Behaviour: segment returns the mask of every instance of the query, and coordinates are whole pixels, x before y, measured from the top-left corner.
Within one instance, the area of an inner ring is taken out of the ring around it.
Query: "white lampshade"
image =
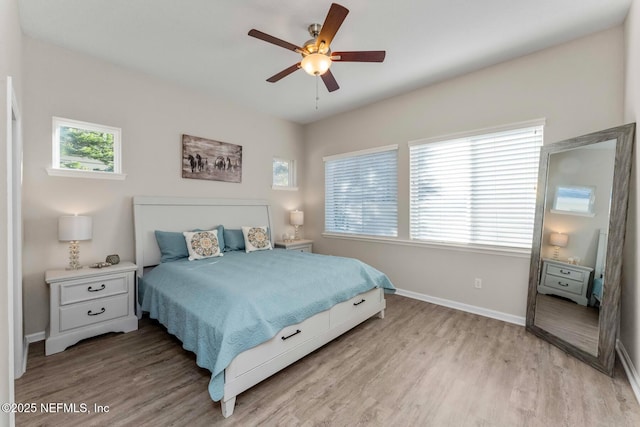
[[[304,221],[304,215],[303,211],[295,210],[290,212],[290,224],[295,226],[299,226],[303,225]]]
[[[550,245],[552,246],[563,247],[563,248],[567,246],[569,237],[567,234],[559,233],[555,233],[555,232],[550,234]]]
[[[76,216],[60,216],[58,222],[58,237],[59,241],[71,241],[90,240],[92,237],[92,217],[88,216]]]

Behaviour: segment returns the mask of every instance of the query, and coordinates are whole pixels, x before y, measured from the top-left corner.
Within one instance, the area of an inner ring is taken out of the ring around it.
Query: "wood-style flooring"
[[[560,338],[597,357],[598,351],[599,327],[599,313],[597,308],[592,307],[582,306],[572,301],[548,295],[538,294],[536,304],[535,325]]]
[[[42,403],[85,403],[91,411],[94,404],[110,407],[108,413],[53,413],[17,414],[17,426],[277,426],[632,426],[640,426],[640,407],[620,366],[616,366],[615,376],[611,378],[567,355],[557,348],[527,333],[523,327],[411,299],[387,295],[386,319],[373,318],[277,374],[238,396],[235,413],[226,420],[222,417],[219,404],[211,401],[207,391],[209,372],[196,366],[194,355],[186,350],[156,322],[143,318],[139,330],[126,334],[109,334],[84,341],[58,354],[45,357],[43,342],[31,345],[27,372],[16,383],[16,401]]]

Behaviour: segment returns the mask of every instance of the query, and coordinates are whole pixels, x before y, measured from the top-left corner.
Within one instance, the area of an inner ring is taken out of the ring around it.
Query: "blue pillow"
[[[241,229],[224,229],[225,251],[245,250],[245,246],[244,237],[243,233]]]
[[[187,258],[189,255],[184,235],[180,232],[169,232],[156,230],[155,235],[161,254],[161,262],[169,262],[178,260],[183,258]],[[224,231],[225,233],[224,226],[220,225],[214,228],[218,230],[218,239],[220,248],[225,248]],[[200,230],[192,230],[195,231],[202,231]]]
[[[168,262],[177,260],[182,258],[186,258],[189,256],[185,238],[181,232],[169,232],[156,230],[155,235],[161,254],[161,262]]]

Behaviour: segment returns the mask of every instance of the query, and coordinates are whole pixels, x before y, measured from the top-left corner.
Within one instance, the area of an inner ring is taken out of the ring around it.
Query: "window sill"
[[[45,168],[49,176],[69,177],[80,178],[98,179],[115,180],[125,180],[127,175],[122,173],[90,171],[78,170],[67,169]]]
[[[555,214],[570,215],[576,216],[591,217],[595,217],[595,213],[588,212],[590,213],[583,212],[567,211],[552,209],[551,208],[550,212]]]
[[[365,236],[348,234],[327,233],[326,232],[321,235],[326,238],[351,240],[367,242],[371,242],[396,245],[448,250],[452,251],[467,252],[496,255],[521,258],[531,258],[531,250],[518,248],[505,248],[490,246],[470,245],[449,243],[431,242],[391,237]]]
[[[272,188],[273,190],[288,191],[298,191],[298,187],[294,187],[280,186],[273,185]]]

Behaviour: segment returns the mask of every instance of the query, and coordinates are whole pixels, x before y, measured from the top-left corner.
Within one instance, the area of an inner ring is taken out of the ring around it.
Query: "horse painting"
[[[183,149],[183,157],[182,178],[200,179],[240,183],[242,174],[242,146],[222,142],[188,135],[182,135]],[[207,160],[212,158],[211,163]]]

